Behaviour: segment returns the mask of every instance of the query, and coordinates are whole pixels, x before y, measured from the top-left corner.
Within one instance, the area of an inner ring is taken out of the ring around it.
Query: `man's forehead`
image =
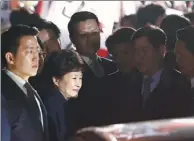
[[[88,32],[90,32],[97,31],[98,33],[99,29],[98,25],[96,21],[97,20],[91,19],[87,19],[89,20],[82,21],[78,24],[77,25],[78,32],[82,33],[83,31],[83,33]]]
[[[135,44],[137,45],[144,46],[151,44],[150,43],[147,37],[145,36],[141,36],[143,37],[140,37],[135,40]]]
[[[25,36],[21,38],[20,43],[22,45],[26,47],[37,47],[38,46],[39,48],[38,40],[37,42],[37,37],[35,36]]]

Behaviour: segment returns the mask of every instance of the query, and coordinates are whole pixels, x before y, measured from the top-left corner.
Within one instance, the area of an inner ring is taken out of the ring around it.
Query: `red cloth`
[[[102,48],[98,50],[97,55],[101,57],[106,57],[104,58],[108,57],[109,54],[107,50],[106,49],[102,49]]]
[[[36,8],[36,12],[39,16],[40,14],[42,9],[43,1],[41,0],[39,0],[38,4]]]

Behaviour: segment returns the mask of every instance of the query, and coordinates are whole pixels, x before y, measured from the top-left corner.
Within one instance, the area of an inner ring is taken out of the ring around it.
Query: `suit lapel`
[[[160,80],[157,86],[156,87],[153,91],[153,92],[159,90],[165,90],[171,86],[173,79],[172,81],[172,76],[170,74],[169,70],[165,69],[164,69],[161,75]]]
[[[44,130],[46,138],[48,138],[48,134],[47,136],[48,133],[48,129],[47,131],[48,128],[48,125],[47,112],[42,100],[41,99],[39,95],[36,90],[32,87],[33,91],[34,90],[36,98],[37,98],[40,104],[42,114],[43,118],[43,122]]]
[[[151,103],[155,101],[157,102],[158,100],[156,99],[158,99],[162,100],[163,99],[161,98],[166,96],[164,95],[168,93],[168,89],[172,84],[173,78],[172,80],[172,75],[170,75],[170,70],[166,69],[164,69],[161,75],[160,80],[155,89],[151,92],[149,97],[146,103]]]
[[[3,71],[2,72],[2,83],[3,81],[2,86],[2,91],[6,92],[4,93],[9,93],[5,95],[8,97],[12,97],[16,99],[16,100],[20,100],[20,102],[24,101],[25,99],[25,95],[24,93],[11,78]],[[16,93],[18,94],[15,94]]]
[[[104,72],[105,76],[114,74],[118,72],[120,71],[116,68],[116,66],[117,65],[110,65],[114,62],[105,61],[105,58],[100,58],[102,57],[97,56],[97,59],[99,63],[102,67],[104,70]],[[114,66],[115,66],[115,68],[113,67]]]
[[[42,109],[43,118],[44,132],[45,130],[46,137],[48,137],[47,132],[48,134],[47,128],[48,130],[48,125],[47,112],[45,107],[39,95],[35,89],[34,89],[36,96],[40,103],[41,111]]]
[[[22,106],[29,109],[27,110],[26,111],[29,116],[29,118],[31,118],[32,123],[33,121],[33,126],[35,126],[39,128],[40,130],[40,125],[36,115],[35,115],[33,111],[35,111],[31,108],[31,104],[30,106],[27,101],[27,97],[26,95],[17,85],[3,70],[2,73],[2,91],[5,95],[6,98],[10,100],[10,99],[12,100],[13,98],[14,102],[20,103],[18,104],[22,104],[25,106]]]

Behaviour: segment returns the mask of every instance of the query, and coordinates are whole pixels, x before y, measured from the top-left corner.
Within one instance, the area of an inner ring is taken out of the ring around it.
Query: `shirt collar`
[[[192,78],[191,79],[191,88],[194,88],[194,77]]]
[[[162,68],[161,70],[160,70],[153,75],[152,77],[153,81],[161,80],[160,79],[161,74],[163,70]]]
[[[88,63],[86,64],[91,65],[92,63],[92,61],[89,57],[85,56],[81,56],[85,63]]]
[[[96,54],[93,58],[92,56],[92,58],[87,56],[81,55],[82,58],[85,62],[86,63],[89,65],[93,64],[92,63],[92,61],[97,61],[97,57],[98,58]]]
[[[24,87],[24,86],[26,82],[26,81],[14,73],[6,69],[5,70],[6,74],[20,87],[24,92],[26,91]]]
[[[161,74],[163,70],[164,69],[161,69],[155,73],[152,77],[153,81],[155,81],[159,79],[160,79]],[[146,75],[144,75],[144,79],[145,79],[149,76]]]

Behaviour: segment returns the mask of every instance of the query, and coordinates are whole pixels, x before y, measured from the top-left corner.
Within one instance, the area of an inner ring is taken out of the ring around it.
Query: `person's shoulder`
[[[113,64],[111,65],[116,65],[114,61],[110,59],[98,56],[99,59],[104,63]]]
[[[171,69],[171,74],[176,78],[185,78],[185,77],[180,71],[175,69]]]
[[[175,82],[183,84],[187,85],[185,84],[189,85],[190,83],[189,79],[186,79],[188,78],[179,71],[180,70],[172,69],[171,72],[171,74],[173,78],[175,81]]]
[[[108,72],[114,73],[118,72],[118,69],[115,62],[112,60],[102,57],[100,57],[98,56],[100,63],[105,69],[110,70]]]
[[[49,91],[45,92],[48,94],[45,96],[44,95],[43,101],[46,107],[48,105],[53,105],[56,101],[56,94],[55,96],[56,93],[51,92],[53,91],[48,92]]]
[[[49,110],[57,110],[60,106],[61,105],[64,103],[64,99],[61,93],[57,90],[49,89],[51,90],[47,91],[47,95],[44,97],[43,102],[46,108],[49,108]]]

